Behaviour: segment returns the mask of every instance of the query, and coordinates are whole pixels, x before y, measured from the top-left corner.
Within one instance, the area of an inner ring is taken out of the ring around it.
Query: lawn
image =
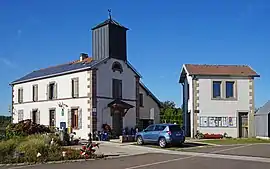
[[[239,144],[245,144],[262,143],[270,143],[270,140],[261,139],[253,138],[233,138],[229,139],[223,139],[207,140],[203,140],[198,142],[206,143],[215,144],[222,145]]]

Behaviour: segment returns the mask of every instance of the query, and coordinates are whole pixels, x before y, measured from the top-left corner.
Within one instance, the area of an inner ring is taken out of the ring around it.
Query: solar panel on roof
[[[38,71],[34,71],[21,78],[14,81],[11,83],[15,83],[18,82],[32,79],[46,76],[53,75],[61,73],[66,73],[64,72],[72,71],[80,69],[89,67],[90,68],[95,64],[99,62],[97,61],[91,61],[93,62],[85,63],[81,63],[81,62],[73,64],[65,64],[49,68],[37,70]]]

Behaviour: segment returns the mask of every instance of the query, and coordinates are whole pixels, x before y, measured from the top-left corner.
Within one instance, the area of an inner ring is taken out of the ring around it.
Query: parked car
[[[174,144],[179,145],[183,144],[185,140],[185,137],[183,129],[179,126],[181,125],[173,124],[153,124],[151,125],[150,125],[145,129],[141,132],[138,132],[135,137],[137,142],[137,144],[141,145],[144,144],[157,144],[162,148],[166,147],[166,146]]]

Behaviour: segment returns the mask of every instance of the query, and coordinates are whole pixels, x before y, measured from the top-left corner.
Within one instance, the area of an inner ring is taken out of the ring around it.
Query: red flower
[[[85,150],[86,148],[86,146],[82,146],[82,149]]]

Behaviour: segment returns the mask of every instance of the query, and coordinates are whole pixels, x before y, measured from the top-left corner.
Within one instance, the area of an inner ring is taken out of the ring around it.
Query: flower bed
[[[80,156],[80,151],[78,150],[63,148],[56,143],[52,144],[50,144],[50,139],[51,138],[46,135],[32,135],[30,136],[13,138],[5,141],[1,141],[0,144],[0,163],[31,163],[51,161],[66,160],[73,159],[77,159],[84,158]],[[63,156],[63,152],[65,152],[66,156]]]
[[[221,134],[211,134],[205,133],[207,134],[204,134],[203,138],[206,139],[219,139],[223,138],[223,135]]]

